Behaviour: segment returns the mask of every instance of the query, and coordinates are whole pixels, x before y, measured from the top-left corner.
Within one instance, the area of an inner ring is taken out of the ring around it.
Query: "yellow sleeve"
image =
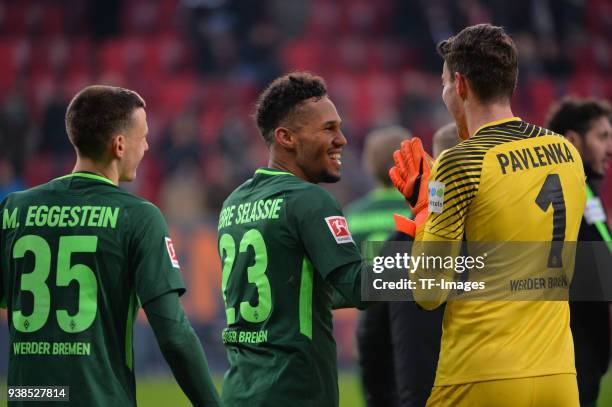
[[[432,235],[449,240],[462,240],[465,226],[465,220],[468,209],[478,190],[484,154],[482,151],[475,151],[471,148],[460,145],[444,152],[436,162],[431,174],[429,184],[429,216],[425,225],[425,231],[428,235]]]
[[[466,218],[469,206],[477,192],[482,165],[482,159],[484,155],[469,148],[462,148],[460,146],[446,151],[439,157],[432,170],[429,183],[429,215],[425,224],[417,230],[411,255],[430,259],[438,257],[447,258],[448,256],[455,258],[459,255],[463,238]],[[442,281],[454,281],[457,275],[454,269],[435,268],[423,266],[417,268],[410,276],[410,281],[415,281],[413,293],[415,300],[424,308],[430,310],[435,309],[445,302],[451,290],[443,288]]]

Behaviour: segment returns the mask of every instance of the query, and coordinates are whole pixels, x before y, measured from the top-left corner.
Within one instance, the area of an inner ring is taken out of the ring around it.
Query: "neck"
[[[270,157],[268,163],[268,167],[288,172],[308,182],[312,182],[306,175],[302,169],[296,164],[295,159],[277,153],[272,149],[270,153]]]
[[[119,175],[116,166],[111,163],[105,164],[99,163],[87,158],[77,156],[77,160],[73,172],[89,172],[97,174],[109,179],[117,186],[119,182]]]
[[[487,104],[483,104],[477,101],[472,101],[470,102],[466,102],[465,113],[469,135],[471,138],[479,128],[488,123],[504,119],[510,118],[514,117],[509,102],[496,102]]]

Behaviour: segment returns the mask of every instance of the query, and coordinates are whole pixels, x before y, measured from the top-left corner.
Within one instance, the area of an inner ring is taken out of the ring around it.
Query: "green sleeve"
[[[359,261],[348,264],[342,266],[333,271],[327,278],[327,282],[331,284],[333,288],[332,297],[332,305],[333,309],[357,307],[359,309],[365,309],[368,303],[361,300],[361,273],[362,269],[365,265],[363,262]]]
[[[178,293],[170,292],[151,301],[144,306],[148,320],[154,332],[163,355],[171,369],[179,385],[194,406],[220,406],[219,397],[210,375],[206,358],[200,342],[184,313],[179,301]]]
[[[132,234],[129,242],[130,264],[130,270],[133,270],[133,275],[136,292],[142,304],[146,304],[150,300],[172,291],[178,291],[180,296],[184,293],[185,287],[180,272],[178,260],[163,216],[157,207],[146,201],[136,207],[130,209],[129,223]]]
[[[294,218],[299,236],[308,257],[317,272],[325,279],[334,270],[346,264],[360,261],[361,257],[350,233],[340,206],[330,194],[320,187],[315,185],[296,196],[291,212]]]

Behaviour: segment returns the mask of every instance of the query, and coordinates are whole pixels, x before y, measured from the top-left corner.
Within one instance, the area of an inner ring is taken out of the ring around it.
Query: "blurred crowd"
[[[488,21],[506,28],[519,46],[520,81],[514,103],[515,113],[527,121],[543,125],[548,106],[566,94],[612,98],[612,3],[608,0],[264,0],[18,0],[0,1],[0,197],[71,171],[75,159],[64,129],[64,112],[71,97],[84,86],[95,83],[114,84],[138,91],[147,102],[150,146],[135,183],[126,187],[159,205],[179,237],[176,246],[186,255],[186,279],[211,289],[186,301],[196,320],[209,321],[222,314],[217,293],[219,277],[215,248],[216,217],[224,197],[266,162],[266,149],[250,116],[257,93],[274,77],[289,70],[307,70],[322,75],[328,82],[331,98],[337,105],[349,143],[343,155],[343,181],[330,187],[343,205],[363,194],[370,187],[359,164],[364,135],[377,127],[400,124],[422,138],[429,149],[433,132],[450,119],[441,100],[441,62],[434,45],[466,26]],[[350,348],[352,333],[347,327],[348,334],[340,337],[340,349]],[[205,274],[189,271],[207,269]]]
[[[489,0],[383,0],[379,1],[273,0],[188,0],[78,1],[28,0],[0,3],[0,145],[0,194],[39,183],[70,170],[73,154],[65,134],[63,119],[68,100],[83,86],[93,83],[117,84],[137,90],[147,101],[151,148],[134,191],[161,205],[169,217],[188,224],[195,218],[213,220],[225,195],[265,161],[265,150],[250,116],[257,92],[276,75],[289,70],[306,69],[324,76],[344,121],[344,129],[349,141],[346,180],[334,190],[344,203],[363,193],[363,183],[352,183],[363,175],[357,165],[364,135],[373,128],[400,123],[429,142],[434,130],[449,119],[440,99],[440,61],[434,45],[466,25],[489,21],[505,26],[514,37],[520,52],[520,83],[514,107],[522,118],[541,124],[551,102],[568,93],[612,98],[612,82],[604,79],[612,72],[612,3],[604,0]]]

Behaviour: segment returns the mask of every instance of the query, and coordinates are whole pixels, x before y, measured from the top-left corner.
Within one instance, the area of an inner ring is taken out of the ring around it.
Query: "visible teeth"
[[[341,157],[341,154],[337,153],[333,153],[335,154],[330,154],[330,157],[335,160],[340,161]]]

